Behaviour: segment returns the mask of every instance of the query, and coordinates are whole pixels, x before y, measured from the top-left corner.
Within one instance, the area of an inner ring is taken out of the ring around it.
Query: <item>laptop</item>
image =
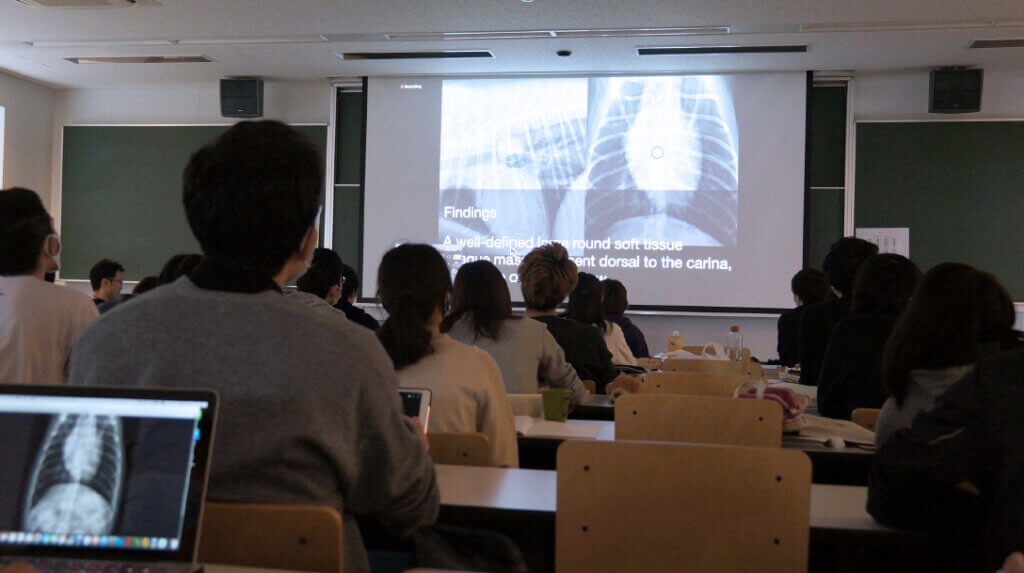
[[[42,571],[145,571],[194,572],[201,514],[214,431],[217,397],[212,391],[54,386],[0,385],[0,540],[0,564],[25,561]]]

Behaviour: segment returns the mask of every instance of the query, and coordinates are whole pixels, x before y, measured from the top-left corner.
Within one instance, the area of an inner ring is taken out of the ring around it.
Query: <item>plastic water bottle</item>
[[[675,351],[683,350],[683,337],[678,330],[672,332],[668,339],[668,352],[671,353]]]
[[[742,361],[743,357],[742,350],[743,346],[742,341],[742,335],[740,332],[740,327],[737,325],[732,325],[726,336],[726,352],[730,360]]]

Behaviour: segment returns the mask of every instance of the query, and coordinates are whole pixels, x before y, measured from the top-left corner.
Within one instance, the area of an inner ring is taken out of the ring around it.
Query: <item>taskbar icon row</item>
[[[158,537],[136,536],[93,535],[11,531],[0,531],[0,544],[39,545],[66,547],[91,547],[115,549],[177,550],[179,545],[179,539]]]

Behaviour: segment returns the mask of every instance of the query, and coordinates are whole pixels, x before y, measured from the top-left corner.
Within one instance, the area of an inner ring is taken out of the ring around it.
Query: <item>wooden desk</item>
[[[813,469],[812,481],[816,484],[848,485],[867,486],[874,451],[851,446],[839,451],[817,443],[787,437],[783,437],[783,447],[804,451],[811,458]],[[520,467],[525,469],[554,470],[558,448],[564,439],[545,437],[533,437],[519,436],[518,441]],[[570,419],[565,423],[571,425],[575,423],[600,424],[602,428],[597,440],[614,440],[614,422],[603,420],[588,420],[584,422]],[[607,401],[607,397],[591,396],[587,398],[592,407],[600,407],[598,397]]]
[[[982,544],[973,539],[951,538],[897,530],[878,525],[865,510],[867,491],[865,487],[813,484],[811,488],[810,521],[810,571],[837,571],[920,570],[923,564],[932,566],[932,570],[963,569],[976,563]],[[557,494],[557,475],[554,471],[436,465],[441,498],[440,523],[490,529],[506,534],[521,547],[533,571],[553,571],[555,541],[554,537]]]

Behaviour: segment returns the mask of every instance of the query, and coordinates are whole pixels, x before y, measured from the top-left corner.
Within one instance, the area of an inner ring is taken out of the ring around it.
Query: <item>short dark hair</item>
[[[357,292],[361,284],[359,275],[354,268],[346,264],[342,264],[342,271],[343,282],[342,289],[342,300],[348,300],[351,296]]]
[[[119,263],[110,259],[104,258],[94,264],[90,271],[89,276],[90,281],[93,291],[98,290],[102,285],[102,279],[113,279],[117,272],[125,272],[124,267]]]
[[[155,276],[146,276],[137,283],[132,292],[132,296],[137,296],[160,286],[159,278]]]
[[[522,293],[527,308],[546,311],[556,308],[575,287],[578,279],[578,270],[576,264],[571,260],[565,247],[557,242],[532,249],[522,260],[517,270]]]
[[[897,254],[887,253],[872,256],[865,260],[857,274],[852,291],[852,312],[857,314],[889,316],[895,318],[903,311],[922,274],[918,266],[905,257]]]
[[[450,272],[442,255],[429,244],[404,244],[390,250],[383,256],[377,274],[378,296],[388,316],[376,334],[391,358],[396,371],[414,363],[433,352],[432,334],[426,325],[436,310],[443,310],[452,286]]]
[[[812,304],[822,302],[826,297],[829,291],[829,284],[827,275],[823,271],[813,268],[804,268],[796,273],[791,280],[791,290],[793,294],[801,299],[804,304]]]
[[[310,268],[297,280],[296,285],[299,291],[313,294],[325,299],[331,287],[340,285],[343,276],[342,269],[343,264],[340,256],[331,249],[323,248],[315,248]]]
[[[278,121],[244,121],[236,124],[210,144],[194,153],[184,171],[183,200],[188,222],[205,255],[222,263],[268,277],[276,275],[298,248],[306,232],[314,225],[320,204],[323,182],[323,163],[318,151],[301,133]]]
[[[878,246],[865,240],[854,237],[843,237],[832,245],[823,260],[822,268],[828,276],[830,284],[845,297],[850,295],[855,277],[861,263],[869,257],[878,253]]]
[[[916,369],[937,370],[974,363],[985,354],[1015,343],[1019,335],[1013,330],[1016,317],[1012,297],[993,275],[961,263],[942,263],[930,269],[919,282],[907,307],[898,320],[886,344],[882,364],[883,383],[901,408],[907,394],[910,372]]]
[[[506,281],[500,270],[489,261],[479,260],[462,265],[457,272],[454,283],[451,310],[442,325],[442,331],[448,331],[454,323],[467,316],[476,337],[482,337],[498,340],[503,322],[512,318],[512,306],[510,294]]]
[[[602,287],[600,281],[595,275],[585,272],[579,272],[578,280],[574,290],[570,293],[564,317],[579,322],[596,326],[602,333],[606,331],[607,325],[603,318],[602,295]]]
[[[37,268],[41,251],[47,236],[54,232],[51,219],[37,194],[29,189],[14,187],[0,192],[0,275],[8,276],[30,274]]]
[[[620,316],[624,314],[628,307],[628,297],[626,288],[620,281],[613,279],[605,279],[601,281],[603,293],[603,314],[610,316]]]
[[[197,268],[202,261],[202,255],[196,254],[179,254],[171,257],[164,265],[158,277],[159,285],[168,284],[173,282],[182,276],[190,273]]]

